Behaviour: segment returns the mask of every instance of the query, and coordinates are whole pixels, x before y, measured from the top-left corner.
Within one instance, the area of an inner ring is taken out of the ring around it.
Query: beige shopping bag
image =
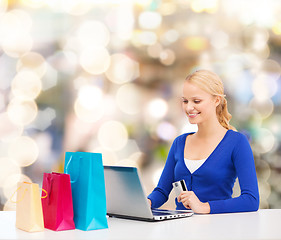
[[[16,227],[22,230],[29,232],[44,231],[44,224],[42,208],[41,199],[41,194],[39,190],[39,185],[35,183],[23,182],[19,182],[17,190],[16,213]]]

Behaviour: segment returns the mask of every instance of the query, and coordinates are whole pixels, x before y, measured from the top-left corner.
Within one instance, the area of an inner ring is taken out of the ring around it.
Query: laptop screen
[[[133,167],[106,166],[104,165],[105,185],[106,193],[107,209],[107,213],[111,215],[119,215],[136,217],[145,218],[153,218],[153,216],[145,194],[143,190],[141,182],[138,173],[137,168]]]

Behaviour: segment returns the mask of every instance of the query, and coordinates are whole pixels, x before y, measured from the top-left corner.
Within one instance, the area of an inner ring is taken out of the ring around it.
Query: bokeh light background
[[[230,112],[234,115],[231,124],[248,136],[254,153],[261,197],[260,208],[281,208],[281,110],[280,78],[281,40],[281,2],[277,0],[58,0],[0,0],[0,210],[12,210],[16,207],[9,199],[15,190],[18,181],[32,181],[41,184],[43,172],[62,171],[65,151],[81,151],[102,152],[104,164],[137,166],[141,172],[146,191],[150,192],[157,182],[171,143],[176,136],[187,131],[196,131],[196,126],[190,125],[181,110],[180,104],[182,83],[187,74],[199,68],[211,69],[220,75],[224,82]]]

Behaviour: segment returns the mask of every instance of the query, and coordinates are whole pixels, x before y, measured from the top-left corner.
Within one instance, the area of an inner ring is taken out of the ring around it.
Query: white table
[[[194,215],[190,218],[171,220],[160,222],[148,222],[111,218],[108,219],[109,229],[89,231],[73,230],[57,232],[46,229],[42,232],[30,233],[20,230],[15,227],[15,212],[4,211],[0,213],[0,239],[89,239],[114,239],[127,240],[139,239],[143,240],[150,239],[154,240],[159,239],[165,239],[169,240],[180,239],[234,239],[281,239],[281,209],[262,209],[257,212],[209,215]]]

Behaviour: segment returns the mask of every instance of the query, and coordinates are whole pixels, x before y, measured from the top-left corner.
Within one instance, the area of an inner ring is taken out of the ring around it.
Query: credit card
[[[178,196],[182,193],[180,192],[187,191],[188,191],[184,180],[182,180],[172,183],[174,189],[176,194],[176,196]]]

